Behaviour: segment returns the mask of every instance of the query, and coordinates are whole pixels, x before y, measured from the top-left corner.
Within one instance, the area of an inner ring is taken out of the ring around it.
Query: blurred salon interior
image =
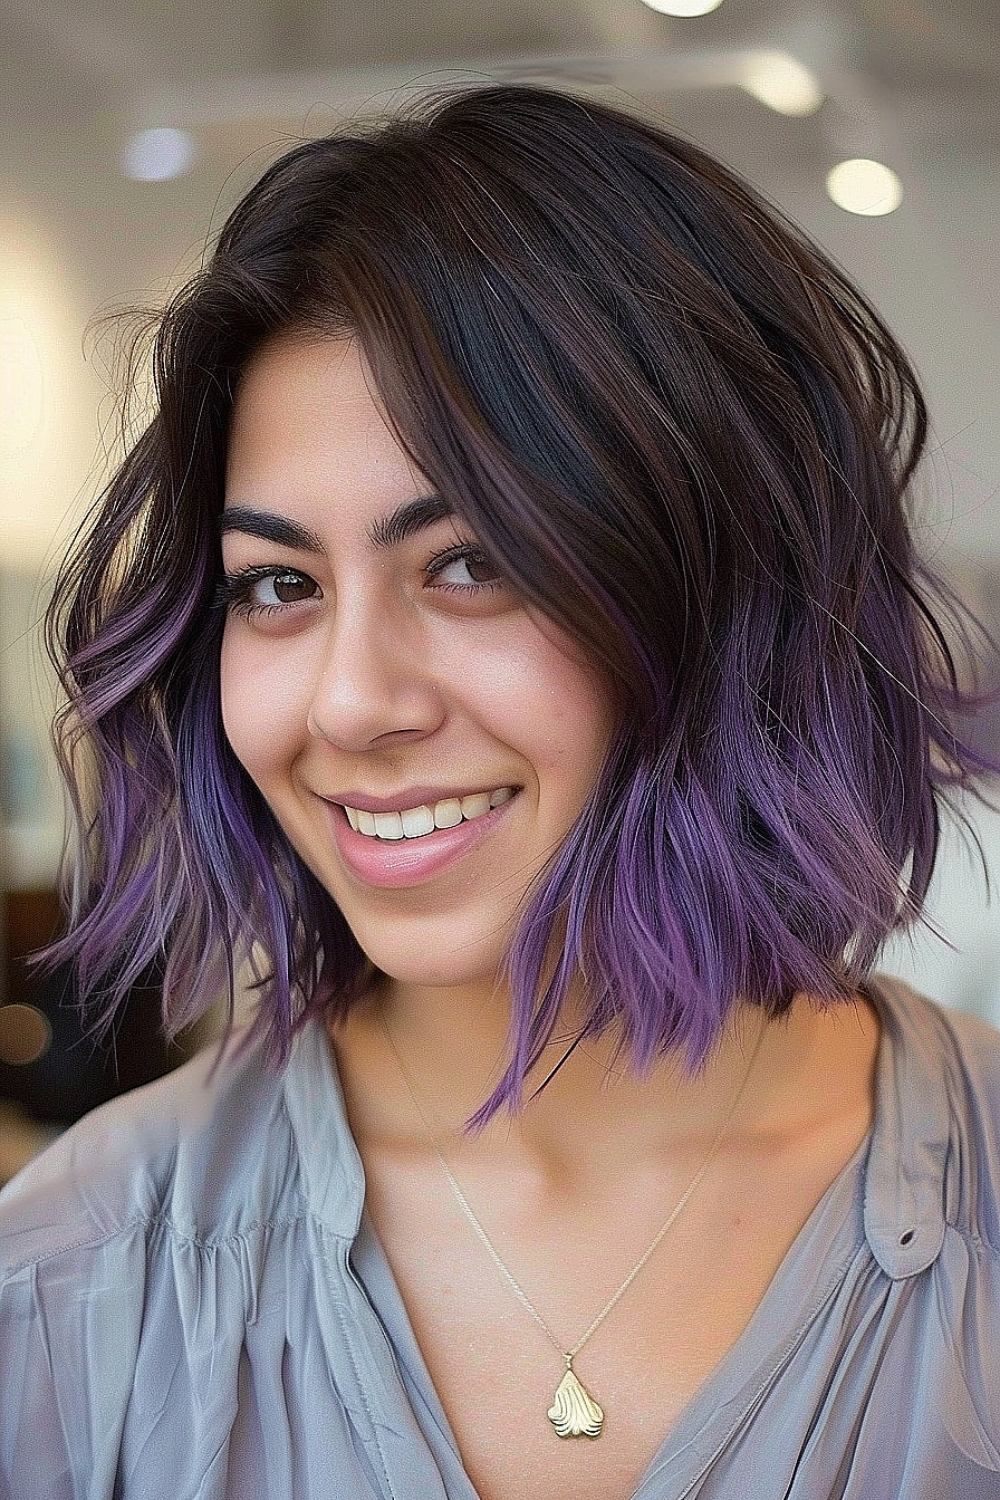
[[[1000,218],[1000,57],[997,0],[486,0],[215,0],[0,0],[0,1147],[0,1182],[88,1108],[168,1070],[205,1039],[204,1032],[167,1045],[159,1032],[157,974],[137,985],[115,1037],[99,1047],[79,1021],[69,972],[34,973],[28,957],[59,929],[63,802],[48,732],[57,696],[39,628],[56,567],[124,441],[116,371],[122,340],[112,316],[122,308],[160,304],[198,267],[206,237],[270,161],[297,139],[329,132],[358,114],[391,110],[419,92],[494,80],[552,83],[643,111],[728,161],[816,238],[872,298],[915,362],[929,402],[933,431],[915,499],[919,547],[994,633],[1000,634],[1000,312],[997,294],[997,229]],[[1000,1020],[1000,813],[969,807],[976,839],[946,817],[927,923],[885,952],[883,965],[937,999]],[[975,743],[1000,759],[1000,702],[968,731]],[[983,650],[982,681],[1000,685],[1000,665]],[[125,419],[133,435],[145,418],[136,408]]]

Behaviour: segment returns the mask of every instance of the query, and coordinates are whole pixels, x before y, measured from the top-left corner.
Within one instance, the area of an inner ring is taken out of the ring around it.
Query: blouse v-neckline
[[[655,1500],[687,1494],[751,1412],[844,1284],[870,1267],[873,1255],[891,1276],[907,1275],[927,1264],[941,1244],[935,1220],[933,1182],[921,1184],[920,1160],[900,1158],[902,1143],[910,1138],[900,1119],[910,1089],[899,1071],[911,1071],[917,1063],[894,1044],[900,1026],[890,989],[874,985],[867,990],[880,1021],[873,1121],[869,1132],[823,1194],[783,1258],[748,1323],[666,1433],[630,1500]],[[327,1040],[324,1051],[338,1127],[349,1144],[352,1211],[350,1262],[394,1352],[405,1395],[445,1480],[449,1500],[479,1500],[464,1466],[451,1425],[429,1373],[387,1257],[364,1207],[364,1170],[350,1131],[333,1049]],[[924,1222],[917,1228],[917,1207],[922,1206]]]

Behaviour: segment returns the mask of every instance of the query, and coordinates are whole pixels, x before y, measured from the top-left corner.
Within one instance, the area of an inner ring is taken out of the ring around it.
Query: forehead
[[[391,429],[359,343],[354,339],[286,338],[269,343],[251,359],[242,375],[234,402],[227,453],[226,505],[277,504],[294,508],[328,497],[345,501],[367,494],[375,504],[388,498],[401,498],[426,484]]]

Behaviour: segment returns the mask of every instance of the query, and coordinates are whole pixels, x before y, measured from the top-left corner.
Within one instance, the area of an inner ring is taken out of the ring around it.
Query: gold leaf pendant
[[[583,1436],[595,1438],[600,1435],[604,1418],[603,1410],[584,1388],[568,1363],[566,1372],[556,1390],[553,1405],[546,1414],[560,1438]]]

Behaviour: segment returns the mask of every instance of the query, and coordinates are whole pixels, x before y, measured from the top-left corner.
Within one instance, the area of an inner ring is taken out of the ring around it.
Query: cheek
[[[570,801],[579,806],[593,787],[610,744],[616,720],[610,691],[592,668],[570,654],[571,647],[535,626],[527,627],[516,644],[508,642],[507,649],[480,661],[476,678],[481,716],[483,702],[489,701],[493,732],[535,766],[541,793],[547,797],[557,796],[561,804]]]
[[[293,675],[270,673],[238,631],[227,629],[223,637],[220,659],[220,697],[223,728],[233,752],[255,782],[262,785],[280,773],[294,752],[295,728],[298,718],[295,702],[295,680]]]
[[[594,790],[612,739],[614,722],[607,695],[587,678],[580,682],[578,692],[565,696],[558,704],[553,705],[550,744],[551,765],[563,798],[573,808],[571,821]]]

